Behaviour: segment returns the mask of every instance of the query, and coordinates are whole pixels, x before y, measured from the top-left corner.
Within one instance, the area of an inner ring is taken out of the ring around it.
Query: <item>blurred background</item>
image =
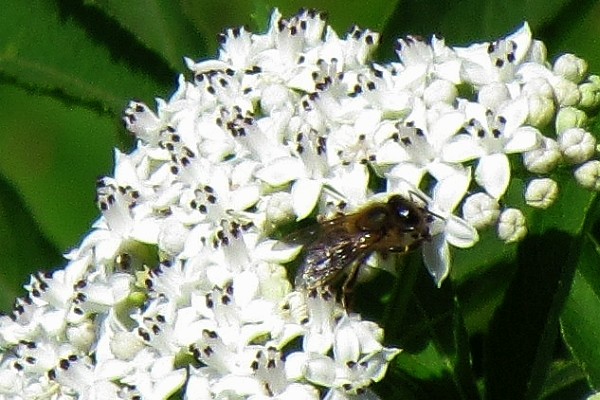
[[[512,1],[459,0],[429,1],[419,0],[397,1],[384,0],[296,1],[229,0],[225,2],[159,0],[142,2],[96,1],[9,0],[3,3],[0,30],[0,310],[9,312],[15,297],[25,293],[21,287],[34,271],[55,269],[64,265],[62,254],[77,246],[99,214],[94,203],[95,181],[100,176],[112,174],[114,148],[127,152],[133,147],[133,141],[122,126],[121,114],[130,99],[140,100],[153,107],[155,97],[168,98],[174,90],[178,74],[186,73],[182,56],[197,59],[215,57],[217,50],[216,35],[225,28],[243,25],[255,32],[265,31],[272,8],[279,7],[284,17],[290,17],[302,7],[316,7],[327,12],[329,22],[341,36],[354,24],[382,33],[382,43],[374,59],[384,62],[396,59],[393,50],[395,39],[408,34],[427,37],[440,33],[449,45],[466,45],[472,42],[494,40],[512,32],[525,21],[529,22],[535,37],[546,43],[550,60],[567,51],[588,60],[591,73],[600,74],[600,2],[548,0]]]

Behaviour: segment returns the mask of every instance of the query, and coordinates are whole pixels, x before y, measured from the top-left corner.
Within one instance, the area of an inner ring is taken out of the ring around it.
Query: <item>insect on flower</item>
[[[424,206],[413,200],[397,195],[392,195],[386,201],[374,202],[355,212],[320,222],[303,233],[304,237],[310,237],[303,249],[304,259],[296,274],[295,287],[311,290],[321,286],[335,286],[344,278],[341,284],[343,302],[355,283],[361,267],[367,258],[374,252],[406,253],[417,248],[425,241],[430,240],[430,225],[435,215]]]

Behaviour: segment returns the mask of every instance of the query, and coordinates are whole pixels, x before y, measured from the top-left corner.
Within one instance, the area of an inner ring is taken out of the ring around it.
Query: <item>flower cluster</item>
[[[398,41],[396,62],[381,65],[368,60],[380,35],[354,27],[343,39],[328,26],[320,13],[305,11],[286,21],[275,11],[267,33],[257,35],[240,28],[223,32],[218,59],[197,62],[186,60],[192,79],[180,78],[177,92],[167,101],[159,99],[156,113],[140,102],[131,102],[124,115],[125,127],[137,137],[137,148],[128,155],[117,151],[114,176],[98,180],[97,203],[102,214],[80,246],[68,254],[65,269],[31,277],[27,297],[18,300],[13,315],[0,318],[0,397],[21,399],[40,398],[162,399],[178,392],[186,399],[229,398],[375,398],[368,385],[383,378],[389,362],[400,350],[384,347],[382,328],[343,308],[326,286],[307,291],[292,289],[284,264],[296,258],[298,250],[275,246],[274,231],[303,218],[351,212],[372,200],[398,193],[423,200],[435,218],[431,223],[431,239],[421,247],[425,263],[438,286],[449,275],[451,246],[469,247],[477,243],[479,230],[496,225],[499,237],[508,242],[520,240],[527,232],[523,212],[516,208],[501,208],[499,201],[510,187],[511,165],[521,160],[530,179],[524,194],[527,204],[545,209],[558,195],[558,184],[548,176],[558,165],[573,164],[576,179],[587,188],[600,189],[600,161],[594,160],[595,139],[586,129],[586,112],[600,103],[600,77],[586,77],[586,62],[567,54],[549,65],[543,43],[533,40],[527,24],[504,39],[455,49],[434,36],[429,43],[410,36]]]

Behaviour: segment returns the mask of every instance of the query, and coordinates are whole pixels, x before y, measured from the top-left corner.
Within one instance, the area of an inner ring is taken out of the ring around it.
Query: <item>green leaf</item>
[[[78,243],[94,221],[100,213],[94,203],[95,193],[95,181],[98,176],[111,173],[113,162],[113,149],[118,143],[119,119],[100,115],[81,107],[67,106],[62,102],[43,96],[32,95],[17,88],[0,85],[0,97],[6,102],[0,109],[0,147],[2,154],[0,158],[0,172],[16,187],[33,218],[33,222],[61,253]],[[21,251],[25,253],[30,250],[25,247]],[[6,193],[0,192],[1,199]]]
[[[390,379],[387,385],[399,385],[418,398],[471,399],[475,399],[479,397],[471,367],[468,339],[462,318],[462,313],[457,302],[450,282],[446,282],[441,288],[437,288],[421,263],[415,262],[407,267],[416,271],[416,281],[413,288],[408,288],[412,283],[405,270],[399,280],[399,284],[395,290],[395,296],[389,304],[385,326],[386,340],[403,350],[392,363],[389,374]],[[403,295],[407,289],[412,294],[408,299]],[[391,392],[383,387],[382,392]]]
[[[574,237],[559,231],[549,231],[542,235],[529,235],[519,246],[516,272],[511,281],[502,304],[495,313],[485,341],[484,366],[484,373],[486,385],[486,399],[536,399],[540,394],[553,353],[558,332],[558,317],[568,291],[578,253],[577,242]]]
[[[190,21],[188,20],[180,6],[181,2],[166,0],[148,0],[141,2],[126,2],[114,0],[95,0],[87,3],[100,9],[119,23],[122,27],[135,36],[138,41],[164,58],[173,70],[181,70],[183,66],[183,57],[187,56],[194,59],[206,53],[206,42]],[[214,36],[210,36],[210,41],[216,43]]]
[[[591,392],[586,382],[584,374],[577,364],[573,361],[558,360],[552,363],[551,368],[546,381],[543,393],[540,396],[541,399],[548,400],[576,399],[582,399]]]
[[[551,20],[539,30],[539,37],[545,41],[549,41],[548,45],[551,52],[555,54],[566,53],[572,53],[584,58],[589,64],[590,72],[597,74],[600,72],[600,54],[598,47],[597,39],[600,34],[600,26],[598,23],[598,16],[600,12],[600,3],[593,0],[586,0],[584,1],[572,1],[566,2],[558,18]]]
[[[0,175],[0,222],[0,257],[3,261],[0,270],[0,311],[6,312],[10,311],[16,297],[21,296],[26,292],[21,288],[26,282],[24,277],[37,271],[51,269],[61,262],[61,257],[57,249],[47,240],[39,229],[26,206],[15,189],[4,177]]]
[[[26,2],[14,1],[3,7],[0,28],[0,76],[6,81],[14,82],[21,86],[95,107],[100,110],[109,110],[114,113],[120,113],[129,98],[135,97],[151,102],[155,96],[166,92],[166,87],[158,84],[152,73],[165,83],[171,82],[174,75],[159,58],[141,48],[130,35],[99,13],[93,13],[74,2],[55,3],[49,0],[34,0]],[[143,73],[137,69],[143,67]]]
[[[397,9],[394,19],[396,23],[395,27],[390,26],[392,37],[400,37],[402,32],[428,36],[434,33],[440,33],[454,43],[471,43],[476,37],[480,40],[492,40],[506,35],[527,20],[534,30],[543,24],[556,18],[558,20],[562,17],[561,10],[568,2],[564,0],[535,0],[526,2],[515,0],[501,2],[470,0],[458,2],[441,2],[411,0],[402,2],[402,6]],[[457,23],[457,21],[468,21],[468,23]]]
[[[591,237],[587,237],[583,244],[581,255],[570,293],[561,316],[561,326],[565,341],[581,367],[585,372],[588,380],[595,390],[600,390],[600,319],[598,315],[600,308],[600,247]]]

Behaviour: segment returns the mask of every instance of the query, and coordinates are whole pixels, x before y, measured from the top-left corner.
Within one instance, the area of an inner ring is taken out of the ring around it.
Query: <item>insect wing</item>
[[[366,232],[349,233],[338,221],[332,220],[322,225],[317,238],[305,247],[305,258],[297,273],[295,285],[300,287],[313,288],[327,283],[332,280],[353,263],[370,252],[370,248],[373,241],[370,234]]]

